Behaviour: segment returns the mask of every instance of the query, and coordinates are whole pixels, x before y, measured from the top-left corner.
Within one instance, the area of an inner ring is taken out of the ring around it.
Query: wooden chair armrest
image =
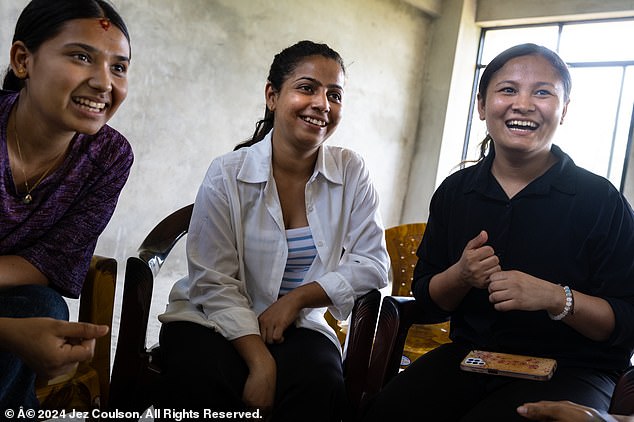
[[[189,204],[171,214],[160,222],[156,226],[146,237],[143,241],[138,250],[138,256],[147,263],[155,276],[157,275],[164,261],[173,248],[183,236],[187,234],[188,229],[193,209],[193,204]]]
[[[137,381],[140,377],[140,373],[146,366],[146,338],[154,281],[151,270],[143,260],[135,257],[130,257],[126,264],[124,289],[123,294],[120,321],[120,326],[126,329],[120,329],[111,380],[111,408],[125,410],[139,410],[132,407],[138,402],[138,397],[143,396],[145,392],[138,390]]]
[[[159,272],[168,255],[181,238],[187,234],[193,208],[193,203],[174,212],[159,222],[143,241],[138,250],[138,257],[130,257],[127,261],[126,266],[119,335],[111,379],[111,408],[129,411],[143,411],[153,403],[160,373],[159,366],[154,362],[159,358],[158,350],[149,350],[146,346],[147,328],[151,307],[154,284],[154,278]]]
[[[117,270],[117,261],[112,258],[95,255],[92,259],[83,289],[80,298],[80,304],[78,320],[95,324],[106,325],[112,330],[113,310],[114,306]],[[109,398],[110,374],[111,333],[96,340],[94,356],[90,363],[91,367],[97,371],[99,378],[101,406],[107,406]]]
[[[79,405],[104,409],[108,407],[110,380],[111,331],[105,336],[96,339],[93,358],[89,361],[81,362],[77,370],[52,379],[37,379],[36,384],[36,394],[41,403],[43,409],[69,410]],[[78,321],[108,326],[112,331],[112,326],[117,270],[117,261],[112,258],[94,255],[91,260],[89,268],[80,295]],[[78,385],[84,387],[80,395]]]
[[[379,392],[384,385],[399,372],[402,354],[409,328],[414,324],[433,324],[446,321],[446,319],[433,317],[425,313],[413,297],[386,296],[383,300],[379,316],[374,345],[372,349],[366,392],[367,395],[373,395]]]
[[[356,300],[352,311],[345,351],[346,357],[344,364],[344,376],[349,399],[353,409],[358,409],[365,387],[370,357],[376,324],[380,305],[381,295],[379,291],[375,289],[367,293]]]
[[[617,383],[614,390],[609,409],[609,414],[624,415],[634,415],[634,367],[631,367],[622,374]]]

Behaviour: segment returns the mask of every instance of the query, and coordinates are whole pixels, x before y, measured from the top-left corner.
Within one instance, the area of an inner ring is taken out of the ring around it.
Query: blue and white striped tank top
[[[286,235],[288,247],[288,256],[279,294],[281,296],[286,294],[295,288],[307,283],[304,279],[316,256],[317,252],[309,226],[286,230]]]

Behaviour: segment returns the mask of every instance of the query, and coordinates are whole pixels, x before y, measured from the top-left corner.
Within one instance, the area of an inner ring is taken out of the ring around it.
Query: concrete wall
[[[114,216],[99,242],[97,252],[121,259],[133,253],[149,229],[167,213],[194,200],[196,190],[211,159],[227,151],[251,134],[264,109],[264,85],[273,54],[302,38],[326,42],[341,53],[348,68],[343,122],[329,142],[354,149],[365,157],[382,199],[382,211],[386,225],[398,224],[416,132],[429,18],[419,9],[397,0],[326,0],[322,1],[212,0],[113,0],[129,26],[132,39],[132,63],[129,79],[129,96],[110,124],[127,136],[135,151],[136,160]],[[4,68],[8,63],[8,52],[15,19],[28,0],[3,0],[0,5],[0,51],[5,52],[0,64]]]
[[[171,211],[194,201],[196,191],[211,160],[250,136],[257,121],[264,113],[264,85],[273,54],[303,38],[327,43],[340,52],[347,66],[343,121],[329,142],[355,149],[365,158],[380,194],[382,215],[387,226],[399,223],[418,123],[425,52],[428,43],[429,13],[399,0],[296,0],[280,1],[258,0],[112,0],[126,21],[132,38],[132,64],[130,69],[128,98],[110,124],[126,135],[133,147],[136,159],[114,215],[98,242],[96,253],[115,257],[119,263],[119,279],[122,283],[126,258],[132,255],[150,229]],[[8,53],[16,19],[28,0],[1,0],[0,8],[0,65],[3,70],[8,64]],[[163,284],[171,284],[172,268],[183,268],[181,250],[163,270]],[[154,314],[162,309],[165,300],[157,299]],[[433,11],[439,0],[428,2]]]
[[[450,173],[450,169],[460,162],[462,144],[468,112],[473,70],[478,47],[479,29],[475,24],[476,0],[444,0],[442,14],[433,21],[430,42],[423,81],[423,92],[416,147],[401,218],[402,223],[427,221],[429,202],[437,185]]]
[[[506,1],[494,0],[478,0],[478,7],[476,21],[481,24],[489,26],[497,24],[527,23],[553,21],[561,19],[572,20],[578,20],[623,17],[633,16],[634,8],[634,0],[534,0],[528,1],[510,0]]]

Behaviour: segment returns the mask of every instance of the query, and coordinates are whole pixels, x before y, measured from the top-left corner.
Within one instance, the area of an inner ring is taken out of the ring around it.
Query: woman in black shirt
[[[413,290],[415,297],[428,313],[451,316],[451,343],[427,353],[385,387],[372,406],[367,420],[396,420],[501,421],[522,420],[516,410],[524,402],[544,400],[570,400],[602,411],[607,410],[617,376],[627,367],[634,348],[634,218],[631,207],[610,182],[579,167],[553,143],[558,126],[563,123],[568,107],[571,82],[567,66],[554,52],[533,44],[523,44],[504,51],[487,66],[479,84],[478,109],[481,119],[486,121],[489,134],[483,143],[481,161],[448,177],[433,195],[426,232],[418,251]],[[552,380],[543,382],[465,372],[459,369],[460,362],[471,349],[476,349],[553,358],[559,362]]]

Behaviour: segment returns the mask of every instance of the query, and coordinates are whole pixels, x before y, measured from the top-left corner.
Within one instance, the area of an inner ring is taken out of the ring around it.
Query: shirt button
[[[308,207],[308,212],[313,212],[313,207],[311,206]]]
[[[320,248],[321,247],[324,245],[324,242],[322,241],[318,241],[317,244]]]

